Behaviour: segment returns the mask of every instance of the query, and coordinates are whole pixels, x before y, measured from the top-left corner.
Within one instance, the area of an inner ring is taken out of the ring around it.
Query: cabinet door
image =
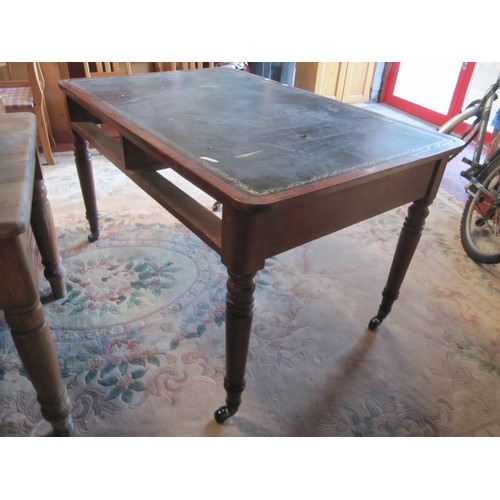
[[[341,63],[346,66],[344,83],[340,99],[342,102],[353,103],[368,102],[375,68],[375,62],[355,62],[351,63]]]
[[[56,143],[71,143],[72,140],[69,125],[69,121],[64,94],[61,91],[58,86],[59,80],[70,77],[67,68],[67,63],[49,62],[42,62],[41,67],[44,75],[45,83],[45,91],[44,91],[51,128],[54,139]]]
[[[368,102],[375,66],[375,62],[297,62],[296,67],[295,86],[324,96],[351,103],[360,102]]]
[[[338,62],[296,62],[296,68],[295,81],[294,86],[300,88],[325,96],[339,100],[342,89],[345,76],[345,69],[342,63]]]

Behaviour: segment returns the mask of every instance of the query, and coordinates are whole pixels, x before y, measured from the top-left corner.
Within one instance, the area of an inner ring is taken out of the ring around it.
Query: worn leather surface
[[[9,113],[0,115],[0,238],[8,238],[25,231],[29,223],[31,211],[31,202],[33,193],[35,152],[36,144],[36,119],[33,113]]]
[[[343,103],[235,70],[218,68],[206,70],[169,72],[118,78],[75,80],[72,85],[87,92],[104,111],[114,113],[119,119],[130,123],[156,140],[249,194],[260,195],[272,193],[361,169],[401,165],[420,156],[432,156],[433,152],[457,146],[458,141],[450,137],[416,128]]]

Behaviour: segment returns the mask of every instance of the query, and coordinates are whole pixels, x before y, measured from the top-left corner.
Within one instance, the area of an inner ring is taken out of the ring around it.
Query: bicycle
[[[497,98],[496,92],[500,89],[500,72],[497,81],[487,89],[482,99],[471,102],[464,111],[455,116],[437,130],[448,135],[460,124],[474,117],[472,122],[461,136],[465,143],[464,148],[474,140],[476,140],[472,159],[461,158],[469,167],[460,174],[469,181],[465,187],[469,197],[464,208],[460,223],[460,239],[465,252],[474,261],[478,263],[491,264],[500,263],[500,148],[489,152],[487,156],[483,161],[483,153],[488,123],[490,118],[493,101]]]

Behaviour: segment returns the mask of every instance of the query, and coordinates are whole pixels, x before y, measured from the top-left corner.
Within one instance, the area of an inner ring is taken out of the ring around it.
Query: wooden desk
[[[39,299],[36,260],[41,254],[45,277],[50,283],[54,298],[62,298],[66,293],[63,268],[57,247],[55,230],[51,211],[36,149],[36,117],[30,113],[0,114],[0,308],[4,311],[5,319],[10,328],[15,345],[22,362],[37,393],[43,417],[52,424],[56,436],[72,435],[73,429],[69,403],[63,383],[49,327],[45,320],[44,311]],[[33,235],[39,252],[33,243]]]
[[[449,155],[463,146],[462,142],[451,137],[425,131],[329,99],[230,69],[210,69],[103,79],[63,81],[59,84],[66,96],[74,138],[75,156],[93,240],[99,238],[99,215],[96,204],[91,160],[87,141],[91,142],[139,186],[188,227],[219,254],[228,271],[226,310],[226,404],[215,412],[216,421],[222,422],[237,411],[245,384],[244,378],[253,307],[254,276],[265,264],[267,258],[411,201],[378,314],[370,323],[370,328],[376,328],[390,311],[416,247],[431,203],[435,196]],[[157,172],[160,168],[171,168],[223,204],[222,220],[191,199]],[[118,130],[119,140],[110,140],[95,124],[105,122]]]

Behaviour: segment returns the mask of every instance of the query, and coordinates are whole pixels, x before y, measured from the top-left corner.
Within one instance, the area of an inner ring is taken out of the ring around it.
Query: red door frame
[[[451,118],[460,112],[467,92],[468,87],[474,71],[476,63],[472,62],[463,63],[447,115],[442,114],[398,97],[393,94],[400,66],[400,62],[390,62],[381,97],[381,102],[385,103],[438,126],[442,125]]]

